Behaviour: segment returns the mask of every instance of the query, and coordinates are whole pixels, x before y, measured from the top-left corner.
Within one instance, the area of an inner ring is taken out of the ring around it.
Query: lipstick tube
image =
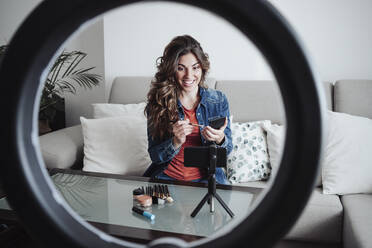
[[[143,210],[134,206],[133,205],[132,211],[144,216],[149,219],[152,220],[156,219],[155,218],[155,215],[149,212]]]

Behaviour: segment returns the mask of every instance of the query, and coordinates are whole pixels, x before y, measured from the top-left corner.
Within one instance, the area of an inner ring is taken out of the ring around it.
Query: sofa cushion
[[[283,151],[286,131],[286,127],[282,125],[274,124],[270,125],[267,125],[263,126],[263,127],[267,133],[267,139],[268,151],[271,165],[272,169],[272,174],[274,177],[277,173],[279,169],[282,155]],[[315,184],[317,186],[321,186],[322,184],[321,177],[321,173],[318,173]]]
[[[153,77],[125,76],[120,77],[116,77],[112,84],[110,92],[109,103],[128,104],[138,103],[146,101],[147,94],[150,88],[151,82],[153,79]],[[215,82],[216,82],[214,78],[206,78],[206,85],[210,88],[215,89]]]
[[[257,188],[264,188],[268,187],[270,178],[269,180],[255,181],[251,182],[239,183],[238,186],[252,187]]]
[[[143,116],[127,115],[126,116],[102,118],[100,119],[89,119],[81,118],[84,140],[84,165],[83,170],[87,171],[117,174],[141,176],[151,163],[149,155],[147,151],[147,131],[146,133],[147,124],[146,120]]]
[[[372,80],[340,80],[335,83],[334,90],[334,104],[336,112],[341,112],[353,115],[361,116],[366,117],[372,119],[372,84]]]
[[[284,107],[278,86],[275,81],[251,80],[218,80],[216,83],[216,89],[222,91],[228,98],[230,106],[230,112],[234,117],[236,122],[243,122],[263,120],[270,120],[274,123],[284,124],[285,122]],[[332,110],[332,103],[333,85],[328,82],[323,82],[323,88],[325,92],[326,103],[329,110]]]
[[[344,248],[368,248],[372,247],[372,213],[371,209],[372,207],[372,194],[352,194],[340,197],[344,207],[344,221],[343,240]]]
[[[139,77],[135,76],[131,77],[125,76],[127,77],[116,77],[112,84],[110,92],[109,103],[126,104],[130,104],[144,102],[146,99],[147,94],[150,88],[150,84],[153,77]]]
[[[322,189],[318,187],[314,189],[314,190],[305,208],[295,224],[283,239],[327,244],[340,244],[341,242],[343,212],[343,208],[340,199],[337,195],[328,195],[322,194]],[[270,187],[273,179],[273,178],[267,181],[263,181],[240,183],[239,186],[263,188]]]
[[[290,232],[286,235],[285,239],[292,240],[306,241],[328,243],[340,243],[341,241],[342,228],[343,208],[340,200],[337,195],[328,195],[322,194],[322,190],[318,186],[313,192],[305,208],[300,217],[292,228]]]
[[[66,128],[43,135],[39,137],[40,148],[44,162],[47,168],[58,168],[63,169],[70,168],[74,165],[82,163],[83,157],[83,140],[82,129],[80,125],[72,126],[73,127]]]
[[[142,116],[145,120],[146,118],[145,114],[144,116],[144,110],[146,105],[145,101],[137,104],[118,104],[102,103],[98,103],[92,104],[93,110],[93,118],[96,119],[110,117],[115,117],[129,115],[135,115]]]
[[[372,145],[372,119],[336,112],[328,111],[327,116],[327,122],[328,126],[324,156],[322,164],[322,171],[323,193],[328,194],[337,194],[341,195],[345,194],[362,193],[372,193],[372,159],[370,154]]]
[[[271,170],[268,153],[267,150],[266,135],[261,125],[270,125],[271,121],[265,120],[266,121],[238,123],[231,123],[233,149],[227,158],[227,176],[232,184],[243,182],[256,181],[266,179],[270,176]]]
[[[268,151],[271,165],[272,169],[272,174],[275,176],[279,168],[283,152],[285,138],[286,130],[285,126],[276,124],[274,124],[269,126],[264,126],[267,135],[267,139]]]
[[[284,123],[284,119],[283,105],[281,99],[279,90],[276,84],[272,81],[254,81],[226,80],[216,81],[216,89],[222,91],[227,97],[229,101],[230,112],[234,117],[234,121],[239,122],[243,122],[265,120],[270,120],[274,122]]]

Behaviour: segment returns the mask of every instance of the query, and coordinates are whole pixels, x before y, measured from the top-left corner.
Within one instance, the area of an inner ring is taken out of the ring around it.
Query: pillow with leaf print
[[[267,126],[271,125],[271,120],[263,120],[265,121],[260,121],[241,123],[232,123],[231,127],[232,133],[232,140],[233,148],[227,159],[227,175],[229,180],[232,184],[246,182],[263,180],[269,178],[271,171],[271,167],[267,150],[266,132],[264,131],[263,126]]]

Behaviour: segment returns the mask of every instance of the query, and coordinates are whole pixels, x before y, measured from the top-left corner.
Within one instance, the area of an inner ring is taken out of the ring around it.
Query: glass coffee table
[[[250,211],[253,203],[262,189],[249,187],[222,185],[217,185],[217,192],[235,215],[232,219],[215,198],[215,211],[211,214],[208,203],[204,205],[194,219],[190,215],[207,192],[207,184],[157,180],[153,180],[143,177],[126,176],[69,170],[54,169],[49,172],[56,187],[69,205],[74,210],[85,220],[99,229],[109,234],[126,240],[145,243],[160,237],[178,237],[188,242],[209,236],[225,228],[230,228],[244,219]],[[154,204],[150,207],[143,209],[154,214],[156,218],[152,221],[132,211],[132,207],[138,204],[133,198],[132,191],[139,187],[151,186],[157,184],[167,185],[174,202],[162,205]],[[0,219],[7,221],[16,221],[16,215],[7,204],[5,196],[0,201]]]

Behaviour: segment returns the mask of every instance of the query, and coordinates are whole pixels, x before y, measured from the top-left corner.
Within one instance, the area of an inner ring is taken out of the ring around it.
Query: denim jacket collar
[[[203,87],[199,87],[199,93],[200,97],[201,101],[200,99],[200,104],[204,105],[205,106],[206,106],[205,99],[206,99],[205,97],[206,89]],[[181,111],[182,111],[182,105],[179,99],[177,99],[178,110]]]
[[[199,94],[201,98],[200,103],[205,106],[206,105],[205,101],[206,97],[205,98],[206,89],[203,87],[199,87]]]

